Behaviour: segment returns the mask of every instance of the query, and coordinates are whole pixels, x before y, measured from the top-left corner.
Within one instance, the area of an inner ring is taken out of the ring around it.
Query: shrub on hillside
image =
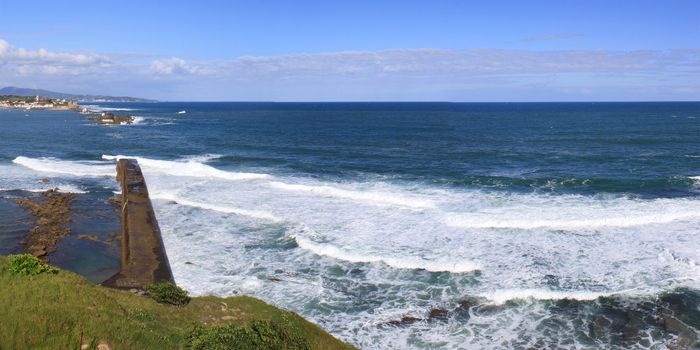
[[[240,325],[230,324],[206,327],[202,326],[197,326],[190,334],[188,338],[188,349],[197,350],[226,350],[230,349],[247,350],[277,350],[281,349],[292,350],[307,350],[311,349],[309,342],[296,330],[292,327],[288,327],[269,321],[254,321],[247,325]]]
[[[57,273],[57,269],[43,262],[36,257],[30,254],[21,254],[19,255],[10,255],[8,258],[8,269],[14,274],[24,276],[32,276],[44,273]]]
[[[160,303],[169,304],[179,306],[185,305],[189,303],[190,299],[187,292],[181,288],[169,282],[154,284],[150,285],[145,288],[151,295],[153,299]]]

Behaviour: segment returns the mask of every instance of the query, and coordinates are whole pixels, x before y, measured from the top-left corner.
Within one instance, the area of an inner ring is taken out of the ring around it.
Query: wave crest
[[[308,238],[297,235],[293,235],[293,237],[299,247],[320,256],[327,256],[336,259],[356,263],[382,263],[391,267],[401,269],[421,269],[433,272],[441,272],[464,273],[479,270],[479,266],[469,261],[452,262],[440,261],[434,261],[422,259],[399,258],[391,257],[383,257],[371,255],[360,254],[349,252],[330,244],[316,242]]]
[[[347,190],[329,186],[314,186],[298,184],[290,184],[274,181],[269,184],[274,188],[288,191],[303,192],[310,193],[322,196],[341,198],[386,205],[392,205],[417,209],[433,208],[436,204],[429,200],[414,198],[402,195],[382,192],[367,192]]]
[[[103,176],[114,176],[116,173],[114,166],[110,164],[104,164],[103,162],[81,161],[66,161],[48,157],[34,158],[19,156],[12,161],[14,163],[39,172],[53,173],[58,174],[74,176],[100,177]]]
[[[242,180],[253,180],[271,178],[269,174],[234,172],[230,172],[218,169],[203,163],[198,160],[194,160],[190,159],[182,161],[159,160],[140,157],[134,157],[119,155],[103,155],[102,158],[106,160],[117,160],[127,158],[132,158],[137,160],[143,169],[164,173],[170,175],[187,177],[216,178],[235,181]]]
[[[264,211],[252,210],[226,206],[216,205],[192,201],[171,194],[159,193],[149,195],[153,199],[169,200],[181,205],[225,213],[240,215],[277,222],[282,220],[269,213]]]

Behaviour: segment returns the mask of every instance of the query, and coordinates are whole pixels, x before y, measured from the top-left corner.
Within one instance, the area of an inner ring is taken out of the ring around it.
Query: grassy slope
[[[209,297],[196,297],[185,307],[176,307],[159,304],[149,298],[138,296],[128,292],[113,290],[92,284],[80,276],[66,271],[29,277],[21,277],[10,274],[7,270],[7,259],[0,256],[0,350],[11,349],[78,349],[81,331],[84,337],[84,344],[91,344],[93,349],[98,342],[104,341],[113,349],[181,349],[185,347],[187,334],[197,324],[220,324],[229,322],[243,324],[256,320],[267,320],[293,324],[295,329],[317,349],[352,349],[352,347],[339,341],[315,325],[293,313],[281,310],[254,298],[242,296],[225,298]]]

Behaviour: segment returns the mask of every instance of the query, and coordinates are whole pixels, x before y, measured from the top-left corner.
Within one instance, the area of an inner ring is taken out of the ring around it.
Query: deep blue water
[[[565,347],[661,348],[675,344],[697,344],[700,321],[697,292],[700,264],[700,103],[202,103],[176,102],[168,103],[104,103],[95,107],[139,116],[137,125],[97,126],[74,112],[0,110],[0,193],[6,201],[0,201],[0,240],[16,242],[19,227],[11,224],[22,215],[10,203],[17,190],[39,190],[54,186],[84,191],[81,207],[104,202],[117,187],[112,177],[113,156],[139,157],[149,184],[177,282],[195,294],[249,293],[302,314],[339,336],[363,348]],[[110,228],[109,207],[95,205],[88,219],[76,222],[76,231],[88,231],[101,221]],[[683,331],[670,330],[650,316],[670,310],[685,324]],[[107,275],[114,268],[116,253],[103,247],[107,257],[87,264]],[[400,326],[386,326],[387,322],[409,315],[427,320]],[[59,252],[65,267],[80,271],[81,261]],[[89,242],[70,239],[63,244],[79,252]],[[445,319],[429,319],[431,309],[449,310]],[[464,299],[477,306],[462,311]],[[38,180],[48,177],[53,181],[46,186]]]
[[[273,168],[277,172],[345,178],[352,178],[360,174],[388,176],[399,180],[418,181],[455,186],[502,186],[509,190],[527,191],[540,187],[549,180],[569,180],[557,190],[573,192],[622,192],[654,197],[688,196],[696,193],[689,176],[697,176],[700,163],[700,105],[696,103],[649,103],[262,103],[199,103],[103,104],[114,107],[135,108],[134,114],[147,114],[159,128],[132,127],[128,132],[117,132],[123,139],[108,137],[116,130],[84,126],[85,120],[68,112],[31,111],[29,118],[24,111],[2,111],[4,126],[0,132],[0,159],[10,161],[18,155],[67,159],[100,159],[102,154],[135,154],[165,158],[214,153],[225,154],[214,163],[223,167]],[[183,117],[173,113],[183,109],[189,111]]]

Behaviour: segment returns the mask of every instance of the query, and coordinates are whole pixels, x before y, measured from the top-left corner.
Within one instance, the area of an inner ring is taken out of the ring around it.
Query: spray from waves
[[[352,253],[330,244],[326,243],[319,243],[312,240],[299,234],[290,234],[300,248],[311,252],[320,256],[327,256],[336,259],[354,263],[382,263],[391,267],[401,269],[421,269],[433,272],[441,272],[464,273],[478,270],[479,266],[472,262],[464,260],[460,261],[456,261],[452,258],[448,261],[427,260],[416,258],[404,257],[400,258]],[[310,231],[307,227],[301,231]]]
[[[110,155],[103,155],[102,158],[106,160],[116,160],[126,158],[130,158],[137,159],[142,168],[149,170],[176,176],[191,177],[205,177],[236,181],[243,180],[253,180],[270,178],[270,174],[231,172],[220,170],[196,160],[172,161],[151,159],[147,158],[118,155],[114,156]]]
[[[224,155],[213,153],[206,153],[208,154],[184,156],[186,157],[182,158],[187,161],[204,162],[220,158]]]
[[[346,190],[329,186],[313,186],[297,184],[288,184],[274,181],[269,184],[274,188],[289,191],[303,192],[315,194],[322,196],[341,198],[387,205],[393,205],[417,209],[431,208],[435,207],[434,201],[429,200],[409,197],[401,195],[381,192],[366,192]]]
[[[636,200],[625,198],[620,198],[598,201],[578,196],[537,197],[532,195],[530,200],[536,199],[542,202],[535,205],[526,201],[519,201],[495,208],[488,208],[468,214],[458,213],[450,213],[445,216],[445,223],[452,227],[472,229],[519,229],[526,230],[537,229],[560,230],[586,230],[615,227],[624,228],[667,223],[692,219],[700,217],[700,201],[685,199]]]
[[[136,125],[141,124],[145,121],[145,118],[140,116],[134,116],[133,118],[132,125]]]
[[[558,291],[542,289],[503,289],[478,295],[490,301],[494,304],[499,305],[505,304],[507,301],[531,299],[542,300],[553,300],[570,299],[582,301],[586,301],[595,300],[601,297],[606,297],[618,294],[622,294],[622,292],[613,293],[585,291]]]
[[[133,111],[138,109],[130,108],[125,108],[109,107],[105,107],[97,105],[83,105],[81,106],[90,110],[98,112],[115,111]]]
[[[596,229],[606,227],[630,227],[666,223],[700,217],[700,212],[684,212],[660,214],[651,214],[648,216],[613,217],[609,218],[570,220],[528,220],[526,217],[521,220],[515,219],[486,219],[479,217],[452,216],[447,219],[446,223],[450,226],[464,228],[484,228],[507,229],[550,229],[555,230],[588,229]]]
[[[694,181],[695,185],[696,186],[700,187],[700,176],[694,176],[689,178],[692,179]]]
[[[65,193],[86,194],[90,192],[73,185],[59,185],[57,186],[49,186],[45,188],[0,188],[0,191],[25,191],[29,192],[38,193],[44,192],[51,189],[55,189],[59,192]]]
[[[225,213],[240,215],[260,219],[268,220],[274,222],[283,221],[270,213],[264,211],[252,210],[226,206],[216,205],[192,201],[182,198],[172,194],[162,193],[153,193],[149,196],[153,199],[158,199],[171,201],[181,205]]]
[[[670,290],[677,287],[686,287],[697,288],[698,277],[684,276],[676,276],[678,277],[667,278],[654,281],[647,281],[646,284],[630,288],[612,291],[565,290],[555,290],[536,288],[528,288],[502,289],[477,294],[478,296],[489,300],[492,304],[501,305],[508,301],[533,299],[538,300],[571,300],[588,301],[595,300],[602,297],[610,297],[618,295],[634,296],[649,295],[653,295],[665,290]]]
[[[63,175],[92,177],[115,176],[114,166],[110,164],[104,164],[103,162],[85,161],[68,161],[45,157],[37,158],[32,158],[20,156],[14,159],[13,163],[17,164],[36,171],[41,172],[59,174]]]

